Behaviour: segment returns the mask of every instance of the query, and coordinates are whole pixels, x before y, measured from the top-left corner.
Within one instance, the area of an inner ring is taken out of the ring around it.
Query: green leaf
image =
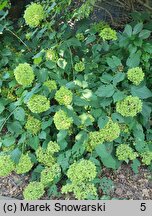
[[[132,27],[131,26],[127,24],[125,27],[124,32],[125,33],[130,37],[132,36]]]
[[[18,135],[22,133],[22,128],[21,124],[17,121],[15,121],[13,122],[8,124],[8,129],[10,132],[15,134]]]
[[[3,112],[5,108],[3,104],[0,102],[0,113],[2,113]]]
[[[14,112],[14,118],[19,121],[24,121],[25,117],[25,112],[23,108],[22,107],[18,107]]]
[[[106,147],[106,144],[101,144],[97,146],[95,150],[96,150],[97,155],[99,156],[101,160],[105,167],[106,166],[107,168],[111,168],[115,169],[117,168],[119,163],[118,163],[117,159],[114,158],[111,154],[111,152],[109,153]]]
[[[14,162],[15,163],[17,164],[18,163],[22,153],[20,149],[18,148],[14,149],[10,154],[11,158]]]
[[[60,58],[59,58],[57,62],[57,64],[60,68],[65,69],[65,68],[67,64],[68,63],[64,60],[66,59]]]
[[[144,39],[146,39],[150,37],[151,33],[151,31],[147,30],[142,30],[139,35],[139,38]]]
[[[5,137],[2,141],[3,145],[6,147],[8,147],[14,144],[15,144],[15,138],[13,136],[7,137],[9,136],[5,136]]]
[[[140,165],[141,165],[140,161],[137,159],[133,160],[133,163],[131,165],[131,167],[134,173],[137,174],[138,174]]]
[[[106,115],[105,117],[100,117],[98,120],[98,127],[101,129],[106,125],[109,119]]]
[[[143,28],[143,23],[140,23],[136,24],[133,30],[133,35],[138,34],[140,31],[141,33],[141,31]]]
[[[114,76],[113,81],[114,86],[118,85],[116,84],[124,80],[125,78],[125,73],[122,73],[120,72],[118,73]]]
[[[114,93],[113,98],[114,102],[120,101],[121,100],[125,98],[126,97],[124,93],[125,92],[122,92],[118,90],[118,91]]]
[[[39,137],[37,136],[31,137],[33,136],[31,136],[28,141],[28,145],[33,149],[36,151],[38,149],[39,145]]]
[[[58,132],[60,133],[57,134],[57,142],[59,145],[61,150],[64,150],[67,146],[68,143],[67,142],[65,139],[68,133],[66,130],[62,130]]]
[[[115,90],[113,85],[111,84],[107,85],[104,85],[100,86],[96,92],[96,95],[100,97],[110,97],[114,94]]]
[[[86,44],[85,42],[86,45],[95,41],[96,40],[96,36],[94,35],[89,35],[86,40]]]
[[[141,53],[139,52],[135,53],[134,53],[129,56],[127,60],[126,65],[131,68],[139,66],[140,62]]]
[[[133,96],[137,96],[142,99],[146,99],[152,97],[152,92],[145,86],[132,86],[131,89],[131,93]]]

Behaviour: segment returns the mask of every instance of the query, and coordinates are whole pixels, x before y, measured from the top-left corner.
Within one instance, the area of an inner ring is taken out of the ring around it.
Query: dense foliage
[[[7,18],[9,6],[5,0],[0,6],[0,51],[0,161],[0,176],[7,176],[13,171],[18,174],[31,173],[31,182],[23,191],[24,199],[40,199],[47,190],[49,196],[56,197],[71,193],[78,199],[103,199],[99,189],[105,194],[109,195],[109,188],[113,188],[112,180],[102,177],[102,166],[112,169],[118,169],[122,163],[131,163],[134,172],[138,172],[138,167],[142,164],[152,168],[152,131],[151,127],[152,95],[151,87],[152,83],[152,45],[150,15],[136,14],[134,21],[126,26],[123,32],[113,30],[108,24],[102,22],[90,24],[89,20],[95,1],[88,0],[75,10],[71,8],[72,0],[58,1],[44,0],[40,3],[35,1],[26,7],[24,14],[15,25]]]

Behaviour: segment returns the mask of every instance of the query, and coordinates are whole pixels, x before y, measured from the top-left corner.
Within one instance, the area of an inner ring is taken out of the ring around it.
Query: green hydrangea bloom
[[[24,189],[23,194],[25,200],[37,200],[42,197],[45,192],[44,189],[44,185],[40,182],[35,182],[37,181],[29,183],[27,187]]]
[[[2,151],[5,152],[13,151],[15,148],[16,147],[14,143],[13,145],[9,146],[5,147],[7,146],[2,146]]]
[[[144,77],[144,72],[143,74],[142,68],[137,67],[135,68],[129,69],[127,73],[127,76],[130,81],[134,83],[132,84],[138,85],[142,82],[140,81],[143,81]]]
[[[110,117],[108,122],[103,129],[100,130],[100,133],[102,133],[104,137],[104,140],[107,141],[111,142],[112,141],[118,138],[120,134],[120,130],[119,125],[117,122],[113,122],[112,119],[110,119]]]
[[[109,27],[102,29],[99,35],[104,41],[107,40],[117,40],[117,32]]]
[[[130,133],[129,128],[126,124],[122,123],[119,124],[119,125],[121,132],[128,133],[129,134]]]
[[[97,194],[97,190],[94,184],[90,183],[84,184],[86,183],[83,183],[78,185],[72,184],[68,184],[62,187],[62,193],[66,193],[65,194],[73,192],[75,196],[78,200],[84,200],[90,197],[95,196],[96,198]]]
[[[63,86],[56,92],[55,96],[55,100],[61,105],[65,105],[66,106],[71,104],[73,97],[73,92],[72,94],[71,90],[69,90],[64,86]]]
[[[32,164],[30,157],[29,158],[28,154],[22,154],[20,158],[19,162],[16,166],[15,170],[17,174],[22,174],[27,172],[30,171],[33,166],[33,162]]]
[[[31,112],[36,113],[41,113],[47,111],[50,107],[50,102],[45,96],[39,95],[33,95],[28,102],[27,105]]]
[[[116,155],[118,158],[118,160],[122,160],[126,161],[131,160],[137,159],[136,158],[138,155],[131,147],[126,144],[121,144],[117,147],[116,151]]]
[[[77,32],[76,37],[79,41],[84,41],[85,38],[83,33],[78,33]]]
[[[96,147],[98,145],[103,143],[104,141],[104,137],[103,133],[102,133],[99,131],[93,131],[95,132],[90,132],[89,135],[88,141],[86,143],[86,149],[88,152],[92,152]]]
[[[70,166],[67,172],[68,179],[69,178],[72,182],[72,183],[76,184],[84,182],[92,181],[96,176],[97,173],[95,164],[92,161],[83,159],[78,162],[75,162],[71,165]]]
[[[60,130],[65,130],[70,129],[71,125],[72,127],[73,119],[70,117],[68,117],[67,113],[62,110],[60,110],[56,112],[54,116],[54,123],[57,129]]]
[[[49,167],[50,167],[54,164],[56,160],[54,156],[52,155],[54,154],[50,154],[50,153],[46,148],[46,150],[41,147],[39,147],[36,151],[36,155],[37,159],[39,162],[40,163],[41,163]]]
[[[47,152],[51,154],[53,154],[57,152],[59,152],[60,149],[60,145],[59,147],[58,143],[51,141],[48,143],[47,150]]]
[[[48,88],[50,92],[57,89],[57,85],[55,81],[56,80],[49,80],[45,81],[43,85],[47,87]]]
[[[80,61],[81,62],[76,63],[74,67],[75,71],[79,72],[83,72],[81,71],[85,70],[85,66],[84,62]]]
[[[122,115],[123,116],[127,116],[125,117],[129,116],[133,117],[135,116],[142,111],[142,102],[138,97],[128,96],[126,98],[122,100],[117,102],[116,105],[116,111]]]
[[[102,21],[101,21],[97,23],[95,23],[93,24],[93,28],[96,32],[100,33],[104,28],[109,28],[109,26],[106,22]]]
[[[56,51],[52,49],[48,49],[46,52],[46,60],[50,60],[54,62],[57,62],[58,58],[59,58],[57,52]]]
[[[61,169],[59,165],[56,163],[55,164],[48,168],[48,167],[44,169],[41,173],[41,183],[46,187],[50,185],[50,182],[51,184],[54,180],[54,179],[59,177],[61,173]]]
[[[150,165],[152,161],[152,152],[149,151],[145,152],[144,152],[139,155],[143,158],[142,159],[143,164],[148,165]]]
[[[24,63],[20,64],[15,68],[14,73],[16,81],[21,85],[25,86],[24,87],[28,86],[32,84],[34,79],[34,73],[32,67],[27,63]]]
[[[44,19],[45,15],[43,7],[39,4],[35,3],[33,3],[27,7],[24,13],[24,17],[26,24],[30,26],[32,28],[37,27],[43,19]]]
[[[37,119],[32,116],[28,116],[27,123],[26,121],[25,127],[28,131],[32,133],[33,135],[38,133],[41,129],[41,121]]]
[[[9,155],[0,155],[0,177],[7,176],[15,169],[15,165],[13,161],[11,159]]]

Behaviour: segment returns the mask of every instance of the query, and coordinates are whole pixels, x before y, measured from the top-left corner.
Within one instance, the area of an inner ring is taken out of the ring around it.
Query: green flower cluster
[[[54,62],[57,62],[58,58],[59,58],[57,52],[56,51],[52,49],[48,49],[46,52],[46,60],[50,60]]]
[[[50,185],[50,183],[52,183],[56,177],[57,179],[61,174],[61,170],[60,166],[56,163],[54,164],[50,167],[46,167],[41,173],[41,183],[46,187]]]
[[[102,133],[99,131],[93,131],[95,132],[90,132],[88,137],[88,141],[86,143],[86,149],[88,152],[92,152],[96,147],[98,145],[103,143],[104,141],[104,137],[103,133]]]
[[[73,192],[75,196],[78,200],[83,200],[88,199],[88,198],[93,196],[96,197],[97,195],[97,190],[94,184],[90,183],[81,183],[80,185],[68,184],[62,187],[62,193],[68,194],[66,193],[71,193]]]
[[[85,66],[84,62],[80,61],[81,62],[76,63],[74,67],[75,71],[79,72],[83,72],[81,71],[85,70]]]
[[[150,165],[152,161],[152,152],[148,151],[142,153],[139,155],[143,158],[142,159],[143,164],[148,165]]]
[[[126,161],[131,160],[137,159],[136,158],[138,155],[131,147],[126,144],[121,144],[117,147],[116,151],[116,155],[118,158],[118,160],[122,160]]]
[[[71,183],[68,184],[62,187],[62,193],[64,193],[73,192],[76,198],[81,199],[85,199],[90,195],[96,195],[96,190],[95,186],[90,182],[95,178],[97,173],[95,164],[89,160],[82,159],[82,160],[78,162],[74,162],[69,168],[67,175],[71,182]]]
[[[30,171],[33,166],[33,162],[32,164],[30,157],[29,158],[28,154],[22,154],[20,158],[19,162],[16,166],[15,170],[17,174],[22,174],[27,172]]]
[[[32,133],[33,135],[38,133],[41,129],[41,121],[37,119],[32,116],[28,116],[27,123],[26,121],[25,127],[28,131]]]
[[[78,183],[91,181],[95,178],[97,173],[96,171],[96,167],[94,163],[92,161],[83,159],[78,162],[75,162],[71,165],[70,166],[67,173],[68,178],[72,181],[72,183],[78,184]]]
[[[143,81],[144,77],[144,72],[143,74],[142,68],[137,67],[135,68],[129,69],[127,73],[127,76],[130,81],[134,83],[132,84],[138,85],[142,82],[140,81]]]
[[[27,63],[23,63],[21,64],[20,64],[15,68],[14,73],[16,81],[21,85],[23,85],[25,87],[30,85],[30,83],[31,85],[34,79],[34,73],[32,67]]]
[[[51,167],[54,163],[55,165],[56,160],[54,156],[53,155],[54,153],[59,151],[60,149],[59,145],[55,142],[50,141],[48,144],[47,149],[43,149],[42,147],[39,147],[36,151],[37,160],[41,163],[49,167]]]
[[[84,41],[85,38],[83,33],[78,33],[77,32],[76,37],[79,41]]]
[[[37,27],[44,18],[45,15],[43,7],[39,4],[35,3],[33,3],[27,7],[24,13],[24,17],[26,24],[30,26],[32,28]]]
[[[48,88],[51,93],[52,91],[57,89],[57,85],[55,81],[56,80],[48,80],[44,82],[43,86],[46,86]]]
[[[108,122],[103,129],[100,130],[100,133],[102,133],[104,138],[104,141],[108,141],[110,142],[118,138],[120,134],[120,130],[119,125],[117,122],[113,122],[112,119],[111,120],[110,117]]]
[[[50,102],[45,96],[41,95],[33,95],[28,102],[27,105],[31,112],[36,113],[41,113],[47,111],[50,107]]]
[[[121,132],[127,133],[131,132],[129,130],[129,128],[126,124],[122,123],[119,124],[119,125]]]
[[[9,155],[0,155],[0,175],[1,177],[6,176],[7,176],[15,169],[15,165],[14,163],[11,159]]]
[[[93,25],[93,30],[94,30],[99,33],[105,28],[109,28],[109,25],[105,22],[103,21],[99,21],[101,22],[95,23]]]
[[[57,143],[57,142],[50,141],[48,144],[47,148],[47,152],[51,154],[53,154],[59,152],[60,148],[60,147]]]
[[[73,120],[70,116],[69,118],[67,114],[65,111],[61,110],[60,110],[56,112],[54,116],[54,123],[57,129],[60,130],[66,130],[70,129],[71,125],[72,127]]]
[[[65,105],[66,106],[71,104],[73,98],[73,94],[71,90],[69,90],[64,86],[63,86],[56,92],[55,96],[55,100],[61,105]]]
[[[128,96],[123,100],[119,101],[116,104],[116,111],[122,115],[123,116],[127,116],[125,117],[129,116],[133,117],[137,115],[138,113],[142,111],[142,102],[138,97]]]
[[[102,29],[99,35],[104,41],[107,40],[117,40],[117,32],[109,27],[105,27],[107,28]]]
[[[35,182],[37,181],[33,182],[32,182],[28,184],[28,185],[23,192],[23,197],[24,195],[25,200],[36,200],[42,197],[45,191],[44,189],[44,185],[40,182]]]

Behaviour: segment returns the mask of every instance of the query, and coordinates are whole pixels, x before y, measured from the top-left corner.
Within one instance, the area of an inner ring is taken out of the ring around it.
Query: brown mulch
[[[145,167],[141,167],[139,171],[139,174],[134,174],[132,170],[129,165],[122,165],[121,168],[116,171],[104,168],[102,174],[103,177],[107,177],[113,180],[115,187],[113,191],[110,196],[115,199],[120,199],[139,200],[152,200],[152,173],[149,172]],[[18,199],[23,199],[23,197],[22,193],[24,189],[29,182],[29,176],[22,175],[18,175],[14,173],[13,173],[7,177],[1,177],[0,180],[0,195]],[[51,199],[45,195],[46,196],[41,199]],[[64,197],[61,197],[62,200],[68,198]],[[72,199],[74,198],[70,197],[67,199]]]

